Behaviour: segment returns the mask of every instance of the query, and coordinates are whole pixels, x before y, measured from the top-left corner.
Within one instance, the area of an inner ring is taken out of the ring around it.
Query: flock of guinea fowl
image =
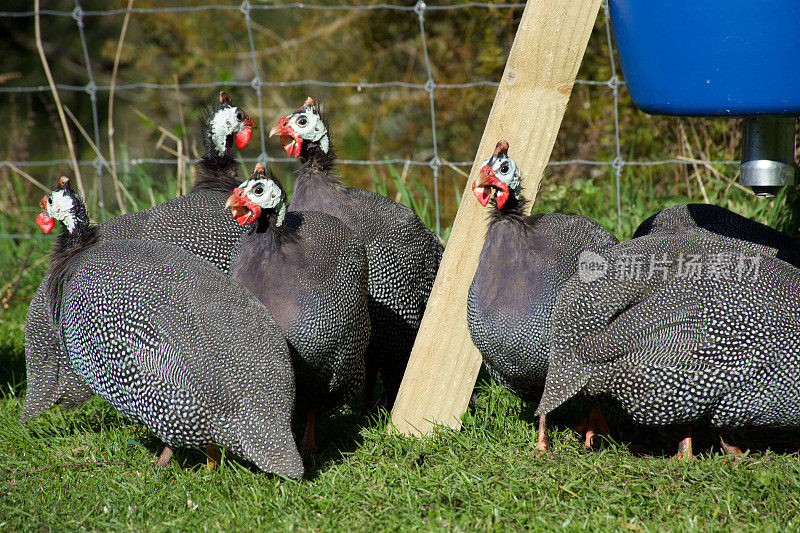
[[[22,414],[23,423],[52,406],[74,407],[97,394],[132,421],[146,426],[165,445],[156,464],[166,466],[175,447],[203,447],[213,460],[219,460],[220,447],[265,471],[298,478],[305,472],[297,446],[314,448],[316,416],[355,398],[363,390],[363,408],[368,408],[379,375],[383,388],[377,404],[391,410],[444,248],[410,209],[376,193],[344,186],[336,172],[328,118],[311,98],[271,129],[289,155],[302,161],[290,204],[282,184],[261,163],[242,181],[234,146],[244,148],[255,122],[223,92],[204,118],[204,154],[189,193],[146,210],[120,216],[97,225],[91,223],[82,200],[65,176],[42,201],[37,223],[46,234],[60,221],[63,229],[54,242],[50,267],[29,307],[25,337],[28,386]],[[800,245],[785,234],[714,205],[684,205],[667,208],[643,222],[631,240],[622,243],[591,218],[550,213],[527,214],[520,171],[509,154],[514,149],[501,140],[471,187],[476,198],[487,209],[488,229],[467,301],[468,328],[492,378],[523,399],[539,405],[538,450],[547,450],[547,414],[577,395],[592,400],[584,423],[587,447],[595,434],[608,432],[600,407],[613,404],[642,425],[677,425],[681,430],[678,455],[692,457],[692,426],[711,427],[726,453],[741,453],[730,430],[750,426],[800,426]],[[297,440],[292,432],[292,416],[306,419],[305,434]]]

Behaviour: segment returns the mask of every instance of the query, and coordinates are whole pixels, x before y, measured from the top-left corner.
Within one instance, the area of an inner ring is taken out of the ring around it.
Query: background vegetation
[[[50,92],[0,92],[0,110],[6,126],[0,130],[0,455],[0,528],[199,529],[262,527],[289,529],[519,529],[552,527],[620,529],[796,529],[800,464],[797,455],[779,455],[756,447],[748,461],[729,461],[716,455],[709,436],[700,447],[713,455],[688,463],[672,462],[673,432],[632,432],[622,419],[612,428],[622,444],[608,443],[598,452],[583,452],[571,432],[569,411],[555,422],[553,454],[534,455],[532,410],[484,379],[461,433],[445,432],[425,442],[384,436],[385,421],[365,417],[348,408],[331,415],[321,433],[324,449],[306,456],[309,478],[295,483],[255,474],[231,462],[209,473],[200,454],[186,451],[178,465],[156,474],[150,468],[157,445],[144,429],[130,425],[99,399],[72,413],[49,412],[24,428],[17,423],[24,387],[23,316],[46,267],[49,241],[33,225],[42,193],[33,179],[50,188],[60,174],[73,175],[67,164],[17,168],[5,162],[69,158],[63,133]],[[163,201],[185,190],[192,171],[176,164],[135,164],[138,158],[196,158],[200,155],[199,116],[218,88],[192,88],[191,84],[249,82],[255,75],[244,17],[236,10],[131,15],[115,83],[181,84],[173,90],[140,89],[116,91],[111,145],[108,134],[108,92],[98,91],[100,151],[107,159],[113,146],[119,167],[119,199],[110,172],[82,166],[90,213],[96,220]],[[264,81],[403,82],[424,84],[427,78],[416,13],[389,11],[316,11],[296,9],[251,12],[259,75]],[[710,201],[798,235],[798,192],[789,190],[775,200],[758,199],[736,185],[737,165],[699,163],[624,167],[621,180],[622,219],[617,220],[614,168],[578,164],[548,167],[534,210],[587,214],[627,239],[642,219],[668,204]],[[328,104],[337,152],[342,159],[408,158],[425,161],[433,157],[428,94],[420,89],[327,87],[300,85],[264,87],[260,117],[255,90],[236,86],[229,93],[257,119],[262,132],[310,95]],[[522,9],[471,9],[426,12],[425,30],[433,77],[439,85],[499,79]],[[642,161],[686,158],[707,161],[738,160],[740,134],[736,120],[686,119],[648,116],[636,110],[622,85],[619,102],[621,158]],[[577,85],[551,159],[609,161],[616,157],[613,93],[606,85]],[[493,86],[435,90],[439,156],[447,162],[472,161],[495,93]],[[341,166],[346,183],[380,191],[414,207],[431,227],[434,223],[432,171],[427,166]],[[32,17],[0,17],[0,87],[48,85],[36,49]],[[88,82],[76,21],[69,17],[42,16],[43,46],[56,82],[82,87]],[[110,85],[124,14],[84,17],[86,41],[97,85]],[[605,81],[612,76],[602,11],[578,78]],[[465,176],[445,164],[439,177],[442,235],[446,237],[465,184]],[[62,101],[92,138],[93,118],[88,93],[60,91]],[[70,121],[79,160],[94,160],[96,152]],[[272,165],[290,188],[295,162]],[[31,10],[28,0],[6,0],[4,12]],[[103,10],[127,4],[85,0],[81,8]],[[55,0],[42,7],[71,11],[76,5],[69,0]],[[256,135],[242,156],[259,157],[260,145]],[[266,142],[268,157],[285,156],[276,142]],[[160,7],[155,1],[136,0],[135,8]]]

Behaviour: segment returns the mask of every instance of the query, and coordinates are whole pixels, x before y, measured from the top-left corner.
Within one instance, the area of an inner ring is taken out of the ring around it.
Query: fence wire
[[[436,91],[482,87],[497,87],[499,83],[493,80],[479,80],[455,84],[437,84],[428,51],[426,31],[426,12],[449,11],[477,8],[488,9],[505,9],[524,8],[525,3],[499,4],[480,2],[468,2],[429,6],[422,0],[413,5],[380,4],[358,5],[320,5],[293,3],[269,5],[251,4],[249,0],[243,0],[242,4],[96,10],[83,10],[79,0],[75,0],[75,8],[71,11],[39,10],[40,16],[71,17],[76,21],[87,72],[87,85],[54,84],[59,91],[85,92],[91,101],[94,143],[100,147],[100,133],[98,121],[97,93],[110,91],[112,86],[96,84],[84,31],[85,18],[132,14],[176,14],[207,11],[241,12],[248,35],[249,53],[255,75],[251,81],[214,81],[199,83],[176,83],[162,84],[145,82],[114,85],[114,92],[124,91],[192,89],[216,89],[228,87],[251,87],[255,92],[258,100],[259,116],[263,116],[262,88],[269,87],[313,86],[361,89],[378,88],[406,88],[428,92],[429,98],[432,156],[428,161],[403,158],[375,160],[359,160],[341,159],[336,162],[343,165],[394,165],[427,166],[432,168],[436,234],[441,235],[439,195],[439,172],[443,162],[439,155],[436,115]],[[364,11],[387,10],[407,13],[417,17],[420,35],[421,50],[428,80],[423,84],[398,81],[376,82],[341,82],[310,79],[294,80],[264,80],[260,75],[250,13],[259,11],[295,10],[296,9],[319,11]],[[615,139],[615,156],[613,160],[597,160],[575,159],[548,162],[548,166],[583,165],[612,167],[615,175],[617,220],[617,229],[621,232],[622,210],[620,195],[620,180],[624,166],[684,165],[702,163],[722,165],[738,165],[740,161],[688,161],[677,159],[648,161],[624,160],[621,151],[619,116],[619,88],[625,84],[618,73],[611,34],[608,1],[604,0],[601,6],[604,12],[607,43],[609,52],[611,77],[606,80],[576,80],[575,84],[608,87],[613,96]],[[239,158],[244,163],[281,163],[295,161],[290,158],[278,158],[267,156],[264,128],[259,128],[260,155],[256,158]],[[71,159],[0,161],[0,165],[23,167],[47,166],[73,163]],[[118,168],[127,165],[156,164],[176,165],[176,158],[132,158],[113,162]],[[98,176],[99,202],[102,220],[106,218],[102,192],[102,162],[97,158],[91,161],[79,160],[77,164],[93,166]],[[51,91],[50,85],[0,87],[0,93],[38,93]],[[0,18],[24,18],[37,16],[35,11],[0,12]],[[38,238],[43,236],[24,234],[0,234],[0,238]],[[458,167],[471,167],[474,161],[454,161],[446,164]],[[189,160],[193,165],[198,160]]]

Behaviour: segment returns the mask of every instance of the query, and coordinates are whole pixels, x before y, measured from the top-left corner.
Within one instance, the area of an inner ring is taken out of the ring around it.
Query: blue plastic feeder
[[[759,194],[773,194],[776,188],[794,183],[794,118],[800,114],[800,0],[771,0],[763,2],[748,0],[610,0],[611,21],[621,67],[632,99],[639,109],[650,114],[694,116],[735,116],[744,118],[743,156],[740,181]]]

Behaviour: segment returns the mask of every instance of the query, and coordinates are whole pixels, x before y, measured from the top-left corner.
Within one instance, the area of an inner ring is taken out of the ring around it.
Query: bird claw
[[[581,421],[573,430],[579,433],[586,430],[583,446],[587,449],[592,449],[594,442],[594,436],[599,435],[610,437],[610,431],[598,405],[593,405],[588,416]]]

